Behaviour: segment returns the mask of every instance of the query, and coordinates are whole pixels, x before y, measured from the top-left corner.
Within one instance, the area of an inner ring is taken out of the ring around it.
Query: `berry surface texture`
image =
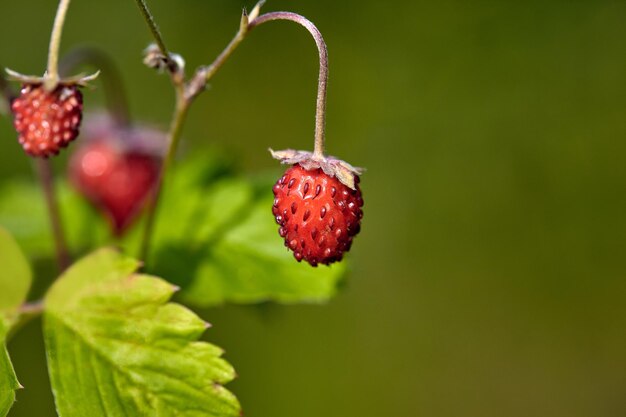
[[[46,91],[42,84],[28,84],[23,86],[20,95],[13,101],[11,106],[14,116],[14,126],[18,134],[18,140],[26,153],[36,157],[47,157],[58,154],[61,149],[65,147],[78,136],[80,124],[82,119],[83,102],[81,93],[76,85],[69,85],[59,84],[53,91]]]
[[[320,264],[327,265],[342,259],[344,253],[350,249],[353,237],[359,233],[361,220],[363,216],[363,200],[359,186],[359,177],[355,175],[355,189],[349,188],[337,179],[326,174],[320,169],[307,170],[295,163],[277,182],[273,188],[275,198],[272,210],[279,228],[279,233],[285,240],[285,245],[294,252],[294,257],[299,261],[303,259],[313,266]]]

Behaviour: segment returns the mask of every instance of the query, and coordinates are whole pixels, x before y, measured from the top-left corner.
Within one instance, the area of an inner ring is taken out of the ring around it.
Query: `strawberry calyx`
[[[57,79],[50,77],[46,74],[43,76],[25,75],[12,70],[8,68],[5,68],[9,80],[12,81],[18,82],[24,85],[43,85],[46,90],[50,92],[56,89],[59,85],[68,86],[73,86],[88,87],[90,82],[96,79],[100,75],[100,70],[88,75],[81,73],[74,76]]]
[[[298,164],[306,170],[313,170],[321,168],[324,173],[331,177],[335,177],[343,184],[353,190],[356,190],[355,176],[362,175],[364,168],[355,167],[344,161],[331,156],[319,156],[307,151],[297,150],[290,149],[275,151],[270,148],[269,150],[273,158],[278,160],[282,163],[291,165]]]

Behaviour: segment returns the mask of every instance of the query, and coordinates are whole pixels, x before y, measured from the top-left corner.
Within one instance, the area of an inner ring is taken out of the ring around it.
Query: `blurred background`
[[[361,181],[366,203],[363,227],[349,257],[352,270],[345,290],[325,306],[227,306],[199,312],[214,325],[205,337],[225,348],[240,377],[228,387],[238,395],[248,417],[527,416],[626,416],[626,3],[622,1],[391,1],[269,0],[264,11],[287,9],[307,16],[317,24],[329,44],[331,72],[327,122],[328,152],[368,169]],[[256,29],[216,77],[210,90],[196,101],[184,131],[185,153],[214,143],[238,152],[246,172],[279,168],[265,149],[312,148],[317,63],[313,40],[298,26],[279,22]],[[113,56],[122,70],[134,118],[167,126],[174,99],[169,82],[141,65],[141,51],[152,39],[132,0],[74,1],[70,9],[62,45],[64,52],[79,44],[97,45]],[[149,0],[169,48],[185,56],[189,68],[209,63],[237,31],[241,7],[254,3],[228,0]],[[37,0],[3,1],[0,7],[0,64],[28,74],[43,72],[56,2]],[[38,325],[33,321],[9,346],[22,385],[12,416],[54,416]],[[0,178],[32,175],[29,161],[23,155],[8,119],[0,117]],[[86,107],[99,107],[102,102],[102,91],[86,94]],[[54,161],[62,171],[64,158]]]

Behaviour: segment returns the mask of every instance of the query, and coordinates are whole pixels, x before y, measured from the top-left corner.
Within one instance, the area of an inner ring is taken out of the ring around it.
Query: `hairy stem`
[[[165,45],[163,38],[153,16],[150,11],[145,0],[136,0],[136,4],[137,4],[143,17],[147,24],[158,47],[164,57],[169,60],[169,54],[168,50]],[[171,64],[167,65],[171,67]]]
[[[151,196],[148,205],[140,252],[140,259],[147,263],[151,240],[154,232],[155,222],[159,203],[166,177],[175,157],[180,139],[183,125],[186,118],[191,101],[186,98],[185,93],[185,89],[182,85],[176,87],[176,104],[171,124],[168,133],[168,150],[163,161],[157,184],[154,191]]]
[[[81,65],[86,64],[102,70],[102,81],[107,109],[119,126],[127,126],[130,122],[129,108],[127,98],[123,84],[121,74],[117,66],[111,57],[103,51],[99,49],[91,47],[81,47],[74,49],[64,56],[60,63],[60,72],[62,76],[72,72]]]
[[[204,82],[208,82],[223,65],[232,54],[239,45],[245,38],[247,33],[247,27],[242,25],[239,30],[235,36],[218,56],[206,69],[203,74]]]
[[[171,59],[160,32],[151,12],[149,10],[145,0],[135,0],[145,20],[162,55],[167,60],[167,64],[176,93],[176,103],[172,119],[168,133],[168,149],[163,161],[157,184],[149,200],[147,210],[140,251],[140,259],[146,263],[150,248],[150,243],[154,232],[156,215],[158,210],[159,203],[167,174],[176,154],[182,129],[191,100],[186,95],[186,87],[184,78],[178,70],[176,63]]]
[[[50,39],[46,76],[47,84],[47,88],[54,89],[59,82],[58,61],[60,44],[62,32],[67,12],[70,2],[70,0],[60,0],[57,10]]]
[[[258,16],[258,12],[264,1],[260,1],[255,7],[251,15],[252,19],[248,21],[248,15],[244,12],[240,25],[239,31],[227,46],[209,66],[200,68],[194,77],[187,83],[176,77],[172,77],[176,91],[176,107],[169,131],[169,147],[161,169],[157,185],[149,203],[142,241],[140,257],[146,263],[150,248],[150,243],[154,230],[154,225],[159,202],[166,176],[176,154],[181,131],[189,107],[194,97],[201,92],[206,84],[224,64],[234,51],[245,38],[251,29],[264,23],[276,20],[285,20],[295,22],[306,28],[312,35],[318,48],[320,68],[319,73],[316,112],[314,157],[324,158],[324,145],[325,115],[328,73],[328,54],[326,45],[321,34],[314,24],[301,15],[289,12],[273,12]],[[148,9],[144,0],[136,0],[150,28],[162,54],[169,59],[169,55],[153,18]],[[174,75],[175,66],[170,66],[170,72]]]
[[[70,262],[64,234],[55,190],[53,174],[51,163],[49,159],[36,158],[36,166],[46,202],[49,217],[52,229],[58,266],[61,273],[68,266]]]
[[[306,28],[310,33],[314,39],[319,53],[319,65],[318,88],[316,105],[315,128],[314,157],[323,158],[325,149],[325,114],[327,93],[328,75],[328,53],[326,44],[321,33],[314,24],[303,16],[295,13],[279,11],[267,13],[259,16],[250,21],[247,25],[243,25],[233,39],[212,64],[208,66],[204,72],[204,81],[208,82],[223,65],[252,29],[262,24],[270,21],[283,20],[294,22]]]
[[[313,23],[304,17],[295,13],[278,11],[264,14],[250,22],[249,28],[251,29],[266,22],[277,20],[285,20],[295,22],[306,28],[310,33],[314,39],[318,49],[319,55],[319,65],[318,88],[316,105],[315,130],[314,157],[322,158],[324,156],[325,138],[325,116],[328,76],[328,53],[326,44],[321,33]]]

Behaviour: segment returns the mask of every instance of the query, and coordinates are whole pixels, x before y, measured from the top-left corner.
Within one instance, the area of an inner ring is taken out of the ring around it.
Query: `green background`
[[[200,312],[214,325],[206,337],[225,348],[240,377],[230,385],[250,417],[525,416],[625,416],[626,408],[626,3],[620,1],[441,1],[268,1],[264,11],[290,9],[315,20],[329,44],[331,72],[327,124],[328,151],[368,170],[361,180],[366,203],[362,230],[349,257],[352,271],[345,290],[326,306],[229,306]],[[313,43],[304,30],[286,23],[276,23],[256,29],[212,82],[212,88],[194,104],[184,132],[184,153],[215,143],[239,152],[241,166],[248,172],[278,168],[265,149],[311,148],[317,65]],[[133,0],[73,1],[62,44],[64,52],[79,44],[96,44],[114,56],[123,71],[134,117],[166,126],[174,100],[169,81],[141,65],[141,51],[151,39]],[[210,62],[237,30],[242,1],[153,0],[149,1],[169,48],[185,56],[189,69]],[[41,73],[45,65],[49,32],[56,6],[55,1],[5,0],[0,6],[0,64],[25,73]],[[34,321],[9,346],[22,385],[12,416],[47,417],[53,413],[38,326]],[[0,177],[30,174],[30,163],[19,148],[8,119],[0,117]],[[101,90],[85,93],[88,110],[102,105]],[[62,170],[64,157],[54,162]]]

